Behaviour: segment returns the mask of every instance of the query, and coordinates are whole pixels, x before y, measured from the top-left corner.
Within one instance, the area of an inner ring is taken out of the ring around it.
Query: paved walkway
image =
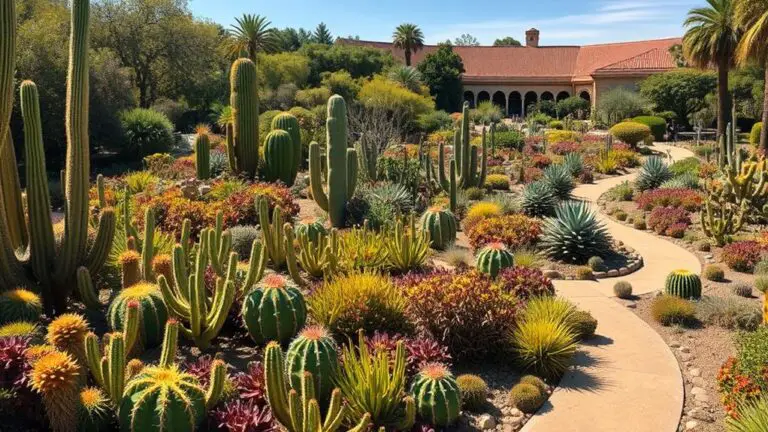
[[[697,257],[682,248],[648,233],[619,224],[600,214],[614,238],[634,248],[644,259],[644,267],[631,275],[592,282],[559,280],[554,282],[558,294],[571,300],[581,308],[589,311],[598,321],[597,336],[580,348],[575,365],[564,376],[547,403],[523,428],[521,432],[583,432],[673,432],[677,430],[684,402],[683,381],[677,360],[661,337],[647,324],[624,306],[611,298],[613,284],[619,280],[630,281],[635,294],[652,292],[662,288],[667,274],[674,269],[683,268],[700,273],[700,265]],[[616,184],[635,177],[631,175],[603,180],[591,185],[582,185],[575,189],[574,195],[594,203],[600,195]],[[688,150],[657,144],[655,148],[664,153],[670,151],[673,159],[677,160],[693,155]]]

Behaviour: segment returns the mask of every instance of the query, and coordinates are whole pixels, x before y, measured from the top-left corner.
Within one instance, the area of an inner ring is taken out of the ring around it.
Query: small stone
[[[700,394],[696,394],[695,397],[695,401],[698,402],[702,403],[706,403],[710,402],[710,398],[706,393],[702,393]]]
[[[505,423],[502,429],[503,432],[514,432],[515,428],[515,427],[513,424]]]
[[[709,260],[714,258],[712,254],[708,254],[704,256],[704,258]]]
[[[670,347],[673,348],[679,348],[681,345],[679,341],[670,341],[669,344]]]
[[[700,377],[693,377],[691,381],[693,385],[698,387],[702,387],[702,388],[706,386],[706,383],[704,379]]]
[[[631,309],[635,309],[636,307],[636,302],[632,301],[628,301],[627,303],[626,301],[626,307]]]
[[[700,377],[701,375],[701,370],[698,368],[694,368],[689,370],[689,375],[693,377]]]
[[[615,269],[612,269],[608,271],[607,274],[609,277],[615,277],[619,276],[619,271]]]
[[[680,358],[682,362],[686,362],[691,361],[694,357],[692,354],[688,353],[681,353],[680,356]]]
[[[685,430],[692,430],[697,427],[699,423],[697,421],[693,420],[686,422],[685,426]]]
[[[685,346],[681,346],[679,349],[680,352],[683,353],[690,353],[690,348],[689,348]]]
[[[618,272],[620,276],[624,276],[630,273],[630,272],[629,268],[625,267],[621,267],[618,271]]]
[[[700,387],[693,387],[691,391],[691,394],[695,395],[702,394],[707,393],[705,392],[707,391]]]
[[[510,416],[515,417],[522,417],[523,415],[522,411],[516,408],[513,408],[510,413]]]
[[[494,417],[488,414],[483,414],[478,420],[479,427],[483,430],[489,430],[495,428],[497,423]]]
[[[713,420],[711,415],[704,410],[705,409],[699,408],[698,407],[693,409],[688,412],[688,416],[694,419],[702,421],[710,422]]]

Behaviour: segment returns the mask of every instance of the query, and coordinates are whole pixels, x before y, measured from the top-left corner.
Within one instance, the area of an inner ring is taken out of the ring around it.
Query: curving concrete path
[[[554,281],[557,292],[592,314],[598,321],[597,336],[580,347],[575,364],[563,377],[548,401],[534,417],[523,427],[522,432],[556,431],[625,432],[677,432],[684,401],[683,381],[677,360],[661,337],[647,324],[624,306],[611,298],[613,284],[619,280],[630,281],[635,294],[652,292],[661,288],[668,273],[676,269],[683,268],[700,273],[700,264],[696,256],[676,245],[646,232],[636,230],[613,221],[599,212],[599,208],[594,204],[598,197],[615,185],[634,178],[635,174],[601,180],[595,184],[578,186],[573,195],[591,202],[595,211],[605,223],[613,237],[634,248],[644,258],[644,267],[629,276],[592,281]],[[675,161],[693,155],[688,150],[656,143],[655,148],[664,153],[669,152]]]

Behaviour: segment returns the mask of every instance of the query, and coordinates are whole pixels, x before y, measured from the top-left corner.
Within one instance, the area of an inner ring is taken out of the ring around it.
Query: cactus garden
[[[677,141],[673,110],[652,99],[655,74],[642,81],[635,110],[568,95],[522,103],[525,115],[513,115],[509,106],[461,94],[462,61],[449,44],[433,47],[411,67],[411,54],[426,48],[420,28],[410,23],[396,28],[393,45],[404,54],[334,42],[324,23],[313,32],[274,28],[260,15],[243,15],[228,29],[194,17],[185,2],[86,0],[0,0],[0,431],[222,431],[226,432],[517,431],[616,430],[617,417],[633,431],[767,431],[768,383],[768,163],[759,142],[765,131],[743,134],[736,103],[711,141],[698,128],[694,141]],[[185,30],[191,24],[197,35],[174,40],[189,49],[178,59],[147,41]],[[457,59],[455,96],[434,83],[441,55]],[[61,73],[44,74],[45,62],[28,67],[37,54],[60,62]],[[724,113],[703,103],[691,122]],[[627,89],[608,89],[604,100],[638,97]],[[46,49],[30,49],[30,38],[50,41]],[[125,106],[109,121],[103,119],[121,99]],[[696,58],[687,44],[679,56]],[[35,25],[45,19],[60,25]]]

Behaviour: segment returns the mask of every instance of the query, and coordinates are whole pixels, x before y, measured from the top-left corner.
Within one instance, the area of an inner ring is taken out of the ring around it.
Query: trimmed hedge
[[[647,137],[651,135],[651,130],[647,125],[631,121],[625,121],[627,122],[622,122],[615,125],[610,129],[611,134],[616,138],[629,145],[635,147],[640,142],[644,141]]]
[[[653,136],[655,141],[663,141],[666,130],[667,125],[665,119],[661,117],[653,116],[638,116],[631,120],[637,123],[644,124],[649,127]]]
[[[762,129],[762,122],[759,122],[754,124],[751,130],[749,140],[750,144],[754,145],[758,145],[760,140],[760,137]]]

